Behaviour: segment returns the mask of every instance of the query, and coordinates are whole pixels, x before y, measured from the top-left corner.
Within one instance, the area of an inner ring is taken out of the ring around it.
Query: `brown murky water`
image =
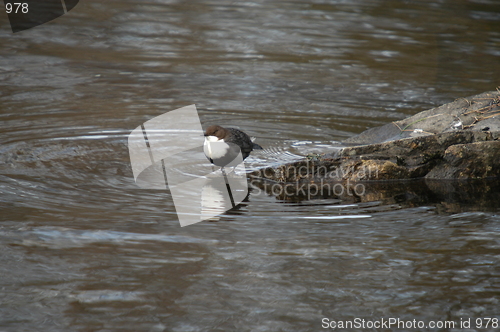
[[[245,204],[218,220],[180,228],[169,192],[138,189],[133,180],[127,148],[127,135],[140,124],[170,110],[196,103],[204,126],[211,124],[238,126],[253,135],[272,154],[255,154],[247,164],[277,162],[281,153],[305,154],[330,148],[337,141],[365,130],[462,97],[494,89],[500,82],[500,4],[495,0],[394,1],[148,1],[81,1],[75,9],[53,22],[12,35],[6,15],[0,23],[0,248],[0,331],[323,331],[322,319],[352,321],[357,318],[373,321],[391,317],[407,321],[455,321],[456,327],[429,330],[460,330],[460,322],[470,319],[472,330],[495,331],[494,319],[486,329],[486,318],[500,318],[500,203],[457,199],[461,189],[450,186],[449,195],[427,197],[414,204],[408,198],[362,202],[327,199],[293,202],[282,201],[255,189]],[[428,330],[393,326],[392,330]]]

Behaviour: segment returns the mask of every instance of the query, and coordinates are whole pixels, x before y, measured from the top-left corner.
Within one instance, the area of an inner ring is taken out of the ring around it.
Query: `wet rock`
[[[500,177],[500,141],[487,141],[483,142],[478,142],[467,144],[459,144],[448,147],[445,151],[442,161],[427,174],[425,178],[444,179],[464,179],[477,178],[479,179],[491,177]]]
[[[467,98],[462,98],[448,104],[422,112],[403,120],[394,122],[378,128],[372,128],[343,142],[352,145],[335,152],[312,157],[293,163],[268,168],[252,173],[250,177],[259,178],[284,183],[300,183],[337,182],[348,181],[352,182],[390,180],[402,180],[422,178],[437,179],[481,179],[491,177],[500,177],[500,92],[494,91]]]

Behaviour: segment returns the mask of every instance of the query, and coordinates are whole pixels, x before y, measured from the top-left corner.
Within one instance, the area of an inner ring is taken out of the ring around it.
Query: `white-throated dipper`
[[[220,167],[231,166],[235,166],[239,163],[236,158],[240,152],[244,161],[254,149],[263,149],[260,145],[253,143],[252,139],[245,133],[239,129],[231,128],[224,128],[218,125],[212,125],[207,128],[205,134],[204,152],[209,161],[213,164]]]

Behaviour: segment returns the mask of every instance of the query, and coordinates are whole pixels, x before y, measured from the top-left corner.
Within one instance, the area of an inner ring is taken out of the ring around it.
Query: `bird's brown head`
[[[205,133],[204,136],[215,136],[219,139],[223,139],[227,134],[227,130],[224,128],[218,125],[212,125],[207,128]]]

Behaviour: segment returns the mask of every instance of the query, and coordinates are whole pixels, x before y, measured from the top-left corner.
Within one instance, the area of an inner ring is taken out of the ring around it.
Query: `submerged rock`
[[[368,130],[343,142],[347,146],[336,152],[321,155],[291,163],[259,170],[250,174],[253,179],[263,179],[283,183],[299,183],[353,182],[391,180],[402,180],[423,178],[432,179],[482,179],[492,177],[500,178],[500,92],[495,91],[457,100],[451,103],[419,113],[406,119]]]
[[[250,182],[255,192],[264,192],[282,201],[290,203],[309,202],[304,204],[313,204],[312,201],[330,205],[341,204],[355,204],[379,206],[381,210],[434,205],[438,208],[438,212],[449,213],[457,213],[467,211],[498,211],[498,203],[500,199],[500,181],[484,180],[470,180],[466,181],[454,180],[438,180],[423,178],[412,180],[353,182],[349,181],[335,182],[322,180],[313,182],[283,183],[262,179],[255,178]]]

